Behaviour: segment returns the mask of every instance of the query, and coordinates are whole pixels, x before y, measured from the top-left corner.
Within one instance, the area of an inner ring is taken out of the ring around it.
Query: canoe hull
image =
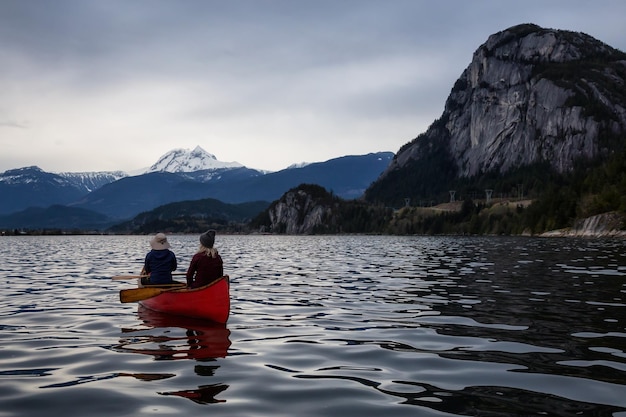
[[[230,309],[229,282],[227,275],[207,286],[193,289],[181,289],[164,292],[156,296],[138,302],[145,307],[160,312],[182,316],[198,318],[211,320],[218,323],[224,323],[228,320]]]

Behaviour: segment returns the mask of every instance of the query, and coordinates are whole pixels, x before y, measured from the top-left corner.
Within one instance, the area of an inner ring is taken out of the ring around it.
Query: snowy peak
[[[107,184],[111,183],[128,176],[128,174],[122,171],[103,171],[99,172],[61,172],[57,174],[66,179],[80,189],[87,193],[91,192]]]
[[[31,183],[54,182],[60,183],[64,181],[53,174],[46,173],[40,168],[36,166],[29,166],[5,171],[4,173],[0,173],[0,183],[7,184],[20,184]]]
[[[145,172],[169,172],[174,173],[191,172],[229,168],[238,168],[244,166],[236,162],[223,162],[218,160],[214,155],[207,152],[199,146],[192,150],[186,149],[175,149],[170,151],[165,154]]]
[[[295,163],[287,167],[286,169],[294,169],[303,168],[311,164],[312,163],[306,162],[301,162],[299,163]]]

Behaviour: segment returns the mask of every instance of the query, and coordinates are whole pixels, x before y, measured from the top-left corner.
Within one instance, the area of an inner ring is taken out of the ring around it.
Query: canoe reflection
[[[144,325],[137,328],[123,328],[122,332],[131,336],[121,340],[117,348],[121,351],[152,355],[157,360],[195,359],[199,361],[225,357],[231,344],[229,337],[230,333],[225,324],[215,323],[210,321],[166,314],[154,311],[139,305],[138,310],[138,317]]]
[[[219,400],[214,397],[228,388],[228,385],[220,384],[215,384],[213,385],[204,385],[197,388],[199,389],[168,392],[158,392],[162,395],[171,395],[186,398],[200,404],[209,404],[227,402],[224,400]]]

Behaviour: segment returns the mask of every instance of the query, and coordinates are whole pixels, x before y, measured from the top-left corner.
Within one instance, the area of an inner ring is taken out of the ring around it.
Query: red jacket
[[[206,252],[195,253],[191,261],[190,265],[186,274],[187,286],[194,288],[200,287],[208,284],[218,278],[223,276],[223,264],[222,259],[218,253],[215,258],[207,256]]]

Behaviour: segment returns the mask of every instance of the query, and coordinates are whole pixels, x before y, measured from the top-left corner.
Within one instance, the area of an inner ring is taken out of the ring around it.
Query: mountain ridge
[[[106,184],[116,181],[130,175],[123,171],[98,171],[94,172],[59,172],[58,175],[68,180],[78,188],[83,190],[86,193],[92,192]]]
[[[217,198],[228,204],[237,204],[252,201],[271,201],[281,196],[286,190],[303,182],[319,182],[339,195],[351,198],[359,197],[367,187],[386,167],[393,156],[392,152],[382,152],[373,154],[344,156],[323,162],[308,164],[299,168],[290,168],[272,173],[266,173],[244,167],[221,168],[216,166],[192,172],[185,170],[175,173],[169,172],[165,169],[140,175],[126,175],[120,171],[97,173],[48,173],[37,167],[32,167],[10,170],[0,174],[0,227],[17,228],[32,225],[49,224],[37,219],[28,219],[29,216],[53,216],[58,219],[62,209],[56,207],[54,211],[41,211],[52,205],[84,210],[68,211],[68,216],[75,218],[82,215],[86,221],[86,226],[110,224],[132,218],[139,213],[173,202]],[[94,184],[96,180],[102,181],[97,188]],[[104,216],[95,221],[96,215]],[[75,227],[78,223],[74,221],[71,225]],[[194,165],[203,168],[207,165]]]
[[[280,197],[285,191],[302,183],[316,183],[345,198],[357,198],[361,196],[369,184],[387,167],[393,156],[392,152],[381,152],[364,155],[347,156],[305,166],[301,168],[292,168],[259,176],[257,171],[240,168],[225,171],[218,177],[213,177],[208,183],[190,178],[189,173],[154,172],[139,176],[124,178],[86,195],[83,199],[72,204],[72,206],[93,210],[114,218],[125,219],[130,218],[140,212],[152,209],[160,205],[179,201],[212,198],[231,204],[235,204],[253,201],[272,201]]]
[[[47,206],[58,204],[67,204],[81,197],[84,193],[74,182],[60,175],[46,172],[36,166],[30,166],[6,171],[0,175],[0,215],[18,211],[29,207],[40,206],[39,202],[45,201]]]

